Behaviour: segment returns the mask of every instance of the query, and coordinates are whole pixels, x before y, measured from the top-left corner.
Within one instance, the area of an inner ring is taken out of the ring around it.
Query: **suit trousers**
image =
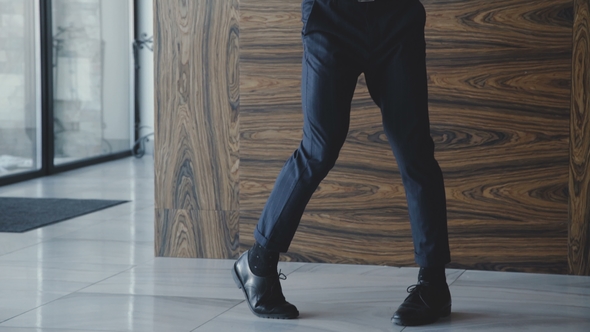
[[[297,149],[284,165],[261,215],[254,234],[257,243],[270,250],[287,252],[308,202],[320,183],[334,166],[349,129],[351,103],[358,78],[363,72],[372,99],[381,110],[383,127],[399,167],[405,191],[412,231],[416,264],[422,267],[438,267],[450,262],[444,185],[442,172],[434,156],[434,144],[430,134],[428,107],[424,28],[426,13],[419,0],[378,0],[370,2],[360,2],[356,0],[304,0],[302,4],[302,37],[304,48],[301,89],[304,120],[302,141]]]

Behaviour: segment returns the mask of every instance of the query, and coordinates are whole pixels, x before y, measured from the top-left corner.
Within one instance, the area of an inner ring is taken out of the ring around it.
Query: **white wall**
[[[101,32],[104,43],[104,61],[103,106],[104,138],[108,140],[117,139],[124,139],[131,140],[134,132],[130,130],[131,126],[129,112],[133,113],[133,95],[132,86],[128,77],[132,74],[132,59],[129,55],[132,50],[132,34],[128,34],[130,27],[130,12],[131,8],[129,0],[101,0],[102,19]]]

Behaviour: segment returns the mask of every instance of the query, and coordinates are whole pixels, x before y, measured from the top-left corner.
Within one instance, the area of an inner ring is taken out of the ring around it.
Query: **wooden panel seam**
[[[575,14],[573,37],[573,45],[572,68],[573,73],[571,98],[572,97],[570,140],[569,218],[568,261],[570,274],[585,275],[590,275],[590,85],[590,0],[574,0]]]

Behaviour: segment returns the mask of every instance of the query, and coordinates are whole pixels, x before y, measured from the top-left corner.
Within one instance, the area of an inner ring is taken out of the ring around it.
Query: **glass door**
[[[34,0],[0,0],[0,172],[0,177],[41,170],[41,96],[39,16],[38,2]]]
[[[132,126],[130,114],[132,109],[132,67],[131,60],[132,40],[129,1],[115,0],[52,0],[53,62],[53,106],[54,162],[55,166],[129,150],[132,143]]]

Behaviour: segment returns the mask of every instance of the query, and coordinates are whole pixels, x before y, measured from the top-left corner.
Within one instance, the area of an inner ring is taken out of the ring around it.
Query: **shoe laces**
[[[281,280],[286,280],[287,278],[287,277],[283,272],[282,274],[282,270],[279,270],[278,274],[278,278]]]
[[[270,286],[264,293],[259,300],[259,303],[265,303],[275,305],[279,305],[285,303],[285,298],[282,292],[282,288],[280,284],[280,280],[286,280],[287,277],[280,269],[273,282]]]
[[[411,285],[407,288],[407,292],[411,294],[417,292],[418,292],[424,287],[426,287],[430,285],[430,283],[425,281],[420,281],[416,284]]]

